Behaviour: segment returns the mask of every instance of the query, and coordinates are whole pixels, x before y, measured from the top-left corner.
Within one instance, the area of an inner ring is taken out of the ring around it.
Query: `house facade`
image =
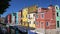
[[[35,21],[37,10],[37,6],[35,5],[33,6],[28,7],[28,21],[29,27],[31,27],[35,28],[36,27],[35,22],[36,24],[36,19]]]
[[[20,10],[18,13],[18,24],[21,25],[22,21],[21,23],[22,14]]]
[[[57,31],[60,31],[60,9],[58,5],[55,5],[55,10],[56,10],[56,29],[57,29]],[[58,32],[59,33],[59,32]]]
[[[12,13],[12,21],[11,25],[14,26],[16,23],[16,13]]]
[[[12,18],[11,14],[8,14],[7,16],[8,24],[10,24],[12,20],[10,19],[12,19],[11,16]]]
[[[56,12],[56,28],[59,28],[60,26],[60,10],[58,5],[55,6]]]
[[[28,14],[28,19],[29,27],[31,27],[35,28],[35,19],[36,13],[32,13]]]
[[[28,8],[24,8],[23,10],[22,8],[22,26],[28,26],[28,17],[27,19],[28,12]]]
[[[38,11],[36,21],[36,28],[49,29],[55,29],[56,27],[56,16],[55,18],[56,14],[55,16],[55,10],[54,6],[51,5],[47,8],[38,8]]]
[[[18,25],[18,12],[16,12],[16,16],[15,20],[16,18],[16,23],[14,24]]]

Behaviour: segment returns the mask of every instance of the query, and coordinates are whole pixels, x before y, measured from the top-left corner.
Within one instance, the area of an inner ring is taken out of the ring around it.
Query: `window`
[[[56,9],[58,10],[57,6]]]
[[[46,26],[50,25],[48,23],[50,22],[46,22]]]
[[[35,25],[35,20],[34,23]]]
[[[29,20],[30,19],[30,15],[28,15]]]
[[[41,25],[43,25],[43,22],[41,22]]]
[[[35,14],[32,15],[35,16]]]
[[[27,18],[27,15],[26,16]]]
[[[38,25],[38,22],[36,22],[36,25]]]
[[[36,15],[36,18],[38,18],[38,15]]]
[[[59,16],[58,13],[57,11],[57,16]]]
[[[44,13],[41,13],[41,17],[44,18]]]
[[[28,23],[31,24],[31,21]]]
[[[44,14],[42,14],[42,19],[44,16]]]
[[[40,27],[43,28],[44,26],[43,22],[41,22]]]
[[[57,21],[57,26],[59,29],[59,21]]]

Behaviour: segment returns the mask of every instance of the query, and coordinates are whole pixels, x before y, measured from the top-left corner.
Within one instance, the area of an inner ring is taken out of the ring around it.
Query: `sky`
[[[47,8],[50,4],[55,5],[59,5],[60,6],[59,2],[60,4],[60,0],[12,0],[9,2],[10,4],[9,8],[7,8],[5,13],[2,14],[2,17],[4,17],[11,13],[16,12],[17,12],[23,8],[28,7],[34,5],[39,5],[37,6]]]

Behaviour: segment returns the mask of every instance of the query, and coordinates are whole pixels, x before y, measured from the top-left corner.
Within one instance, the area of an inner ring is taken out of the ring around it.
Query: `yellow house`
[[[29,27],[31,27],[35,28],[35,20],[36,22],[35,17],[36,13],[32,13],[28,14],[28,19]]]
[[[37,6],[35,5],[35,6],[31,6],[32,7],[24,8],[24,9],[22,9],[22,26],[29,26],[29,27],[34,27],[35,28],[35,20],[34,19],[36,18],[33,16],[37,12]],[[32,19],[29,20],[28,18],[28,14],[30,14],[30,16],[32,16]],[[28,21],[30,21],[30,23]],[[31,23],[31,24],[30,24]]]
[[[28,8],[24,8],[22,11],[22,26],[28,26],[28,20],[27,16],[28,14]]]
[[[35,16],[37,12],[38,8],[37,9],[37,5],[32,6],[28,7],[28,19],[29,27],[31,27],[35,28],[35,23],[36,19],[35,21]]]

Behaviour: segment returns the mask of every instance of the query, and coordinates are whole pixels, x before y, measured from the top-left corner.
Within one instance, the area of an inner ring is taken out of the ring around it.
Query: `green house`
[[[56,28],[60,28],[60,10],[58,5],[55,6],[56,14]]]

